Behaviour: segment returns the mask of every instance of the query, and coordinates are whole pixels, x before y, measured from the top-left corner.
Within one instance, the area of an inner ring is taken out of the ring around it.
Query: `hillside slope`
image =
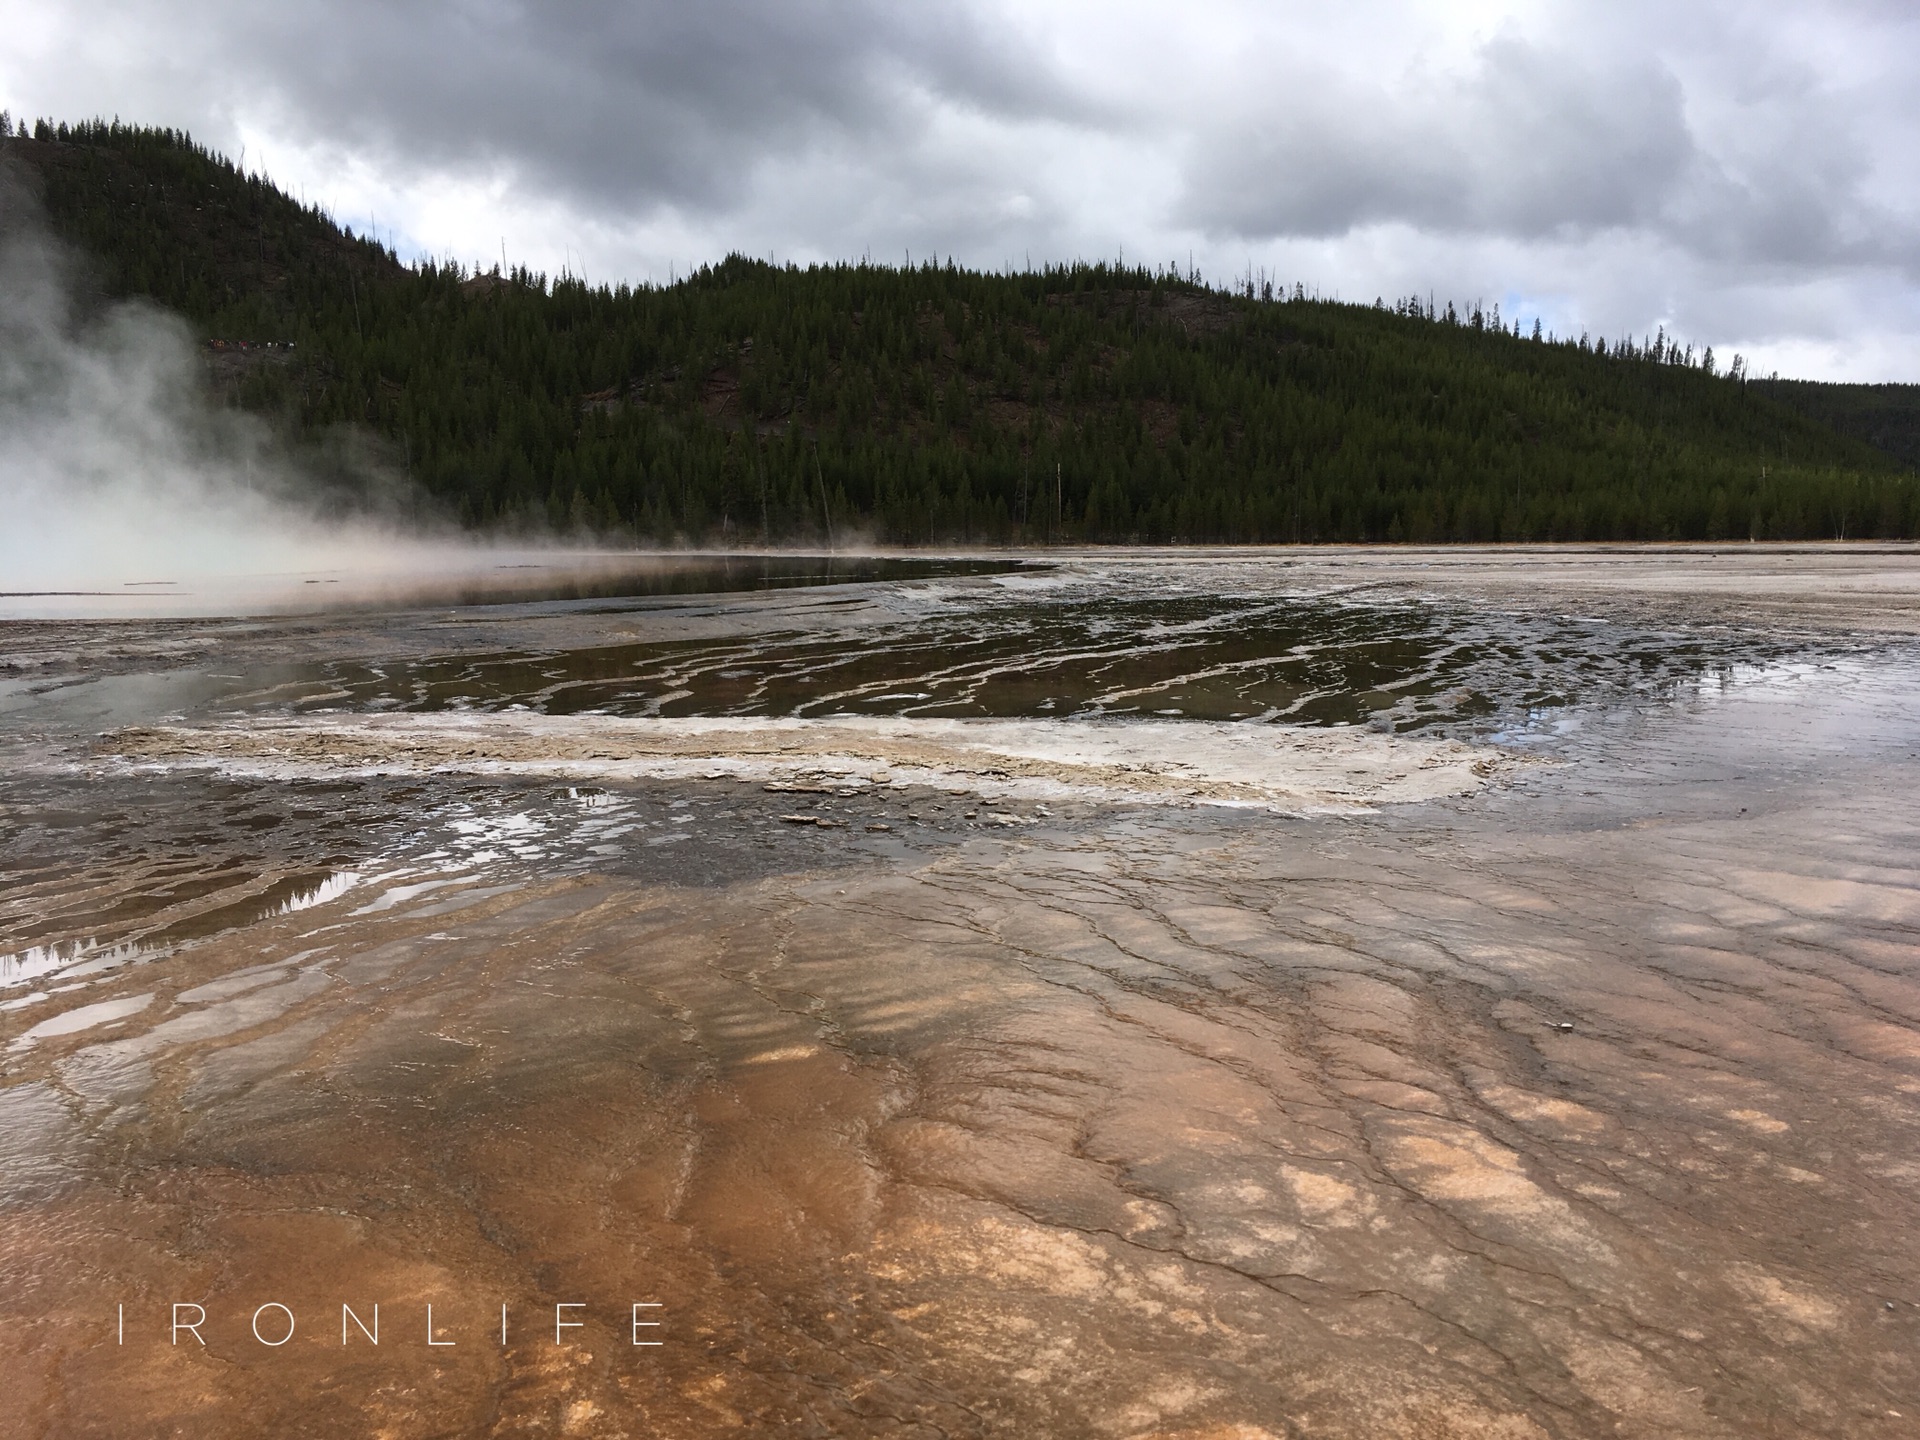
[[[1847,435],[1883,450],[1910,468],[1920,466],[1920,384],[1857,384],[1771,379],[1755,382],[1769,398],[1777,399]]]
[[[1003,277],[945,266],[780,268],[736,257],[667,287],[588,287],[575,280],[411,266],[174,133],[93,124],[0,142],[0,151],[32,173],[56,230],[89,256],[103,294],[149,296],[197,325],[228,401],[274,415],[298,437],[363,426],[388,437],[396,464],[473,526],[552,524],[713,541],[808,540],[856,531],[893,542],[1099,540],[1472,540],[1910,536],[1920,533],[1920,486],[1896,458],[1748,384],[1711,373],[1663,342],[1601,352],[1494,329],[1493,318],[1210,290],[1168,273],[1085,265]]]

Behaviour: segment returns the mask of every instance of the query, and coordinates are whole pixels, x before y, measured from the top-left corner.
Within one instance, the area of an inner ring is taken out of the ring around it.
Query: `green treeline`
[[[1912,467],[1920,464],[1920,385],[1842,383],[1784,380],[1776,377],[1753,382],[1770,398],[1775,398],[1849,436],[1863,440]]]
[[[1900,460],[1665,342],[1610,347],[1516,333],[1487,314],[1331,303],[1248,285],[1230,293],[1168,271],[1086,264],[1001,276],[943,265],[784,267],[734,256],[668,287],[596,286],[524,272],[475,275],[432,262],[414,267],[172,131],[46,124],[3,148],[33,169],[56,229],[89,255],[105,294],[147,296],[187,316],[209,343],[209,368],[231,402],[271,415],[306,441],[356,426],[384,436],[395,464],[469,525],[599,529],[662,542],[810,541],[845,532],[893,542],[1496,540],[1829,538],[1920,535],[1920,484]]]

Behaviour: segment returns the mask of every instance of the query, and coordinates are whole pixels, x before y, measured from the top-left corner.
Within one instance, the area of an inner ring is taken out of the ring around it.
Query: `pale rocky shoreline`
[[[1105,800],[1109,802],[1247,805],[1305,813],[1424,801],[1469,792],[1520,762],[1491,747],[1342,728],[1107,722],[866,719],[662,719],[488,713],[459,715],[318,716],[301,720],[199,728],[150,726],[105,733],[93,745],[94,757],[258,776],[428,772],[536,776],[584,781],[734,779],[781,782],[828,776],[838,784],[954,788],[993,798]]]

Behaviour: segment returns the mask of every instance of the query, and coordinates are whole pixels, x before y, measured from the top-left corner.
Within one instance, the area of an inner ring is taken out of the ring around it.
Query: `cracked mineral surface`
[[[1920,779],[1920,554],[1852,547],[1081,555],[1001,573],[903,574],[770,594],[609,596],[347,615],[0,623],[0,1026],[0,1435],[1233,1437],[1911,1436],[1920,1423],[1920,893],[1912,796]]]

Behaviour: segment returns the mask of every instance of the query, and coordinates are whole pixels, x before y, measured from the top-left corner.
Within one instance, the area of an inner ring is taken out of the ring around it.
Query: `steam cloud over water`
[[[389,575],[445,566],[469,550],[404,534],[375,520],[330,518],[321,510],[322,488],[288,456],[258,419],[214,406],[205,392],[192,338],[182,321],[145,303],[92,307],[80,303],[74,262],[49,234],[35,199],[15,177],[0,174],[0,588],[6,613],[38,612],[53,604],[24,592],[64,592],[70,610],[75,592],[95,592],[89,613],[151,612],[157,596],[180,596],[183,609],[219,608],[244,591],[261,604],[301,586],[318,572]]]

